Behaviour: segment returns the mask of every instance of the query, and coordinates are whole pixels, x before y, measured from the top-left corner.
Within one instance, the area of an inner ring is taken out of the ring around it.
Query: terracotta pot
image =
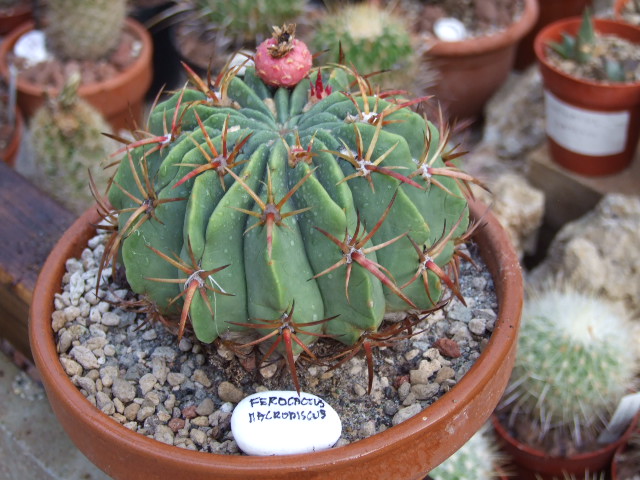
[[[538,16],[538,7],[537,0],[525,0],[525,8],[521,17],[506,29],[495,34],[456,42],[437,41],[425,52],[425,61],[429,62],[429,67],[437,70],[441,78],[431,91],[443,106],[450,118],[466,119],[480,116],[486,103],[497,90],[506,80],[513,66],[518,41],[532,28]]]
[[[532,29],[520,42],[517,48],[514,68],[518,70],[523,70],[532,64],[536,60],[533,46],[535,37],[540,30],[547,25],[557,20],[575,16],[581,15],[585,8],[591,4],[591,0],[538,0],[539,8],[539,16],[536,23]]]
[[[32,8],[31,3],[27,1],[23,1],[16,6],[8,9],[0,9],[0,35],[4,35],[10,32],[18,26],[31,19],[32,13]]]
[[[638,417],[636,416],[626,431],[618,440],[595,451],[580,454],[569,457],[560,457],[550,456],[545,452],[531,447],[513,438],[495,415],[492,415],[492,422],[503,452],[507,454],[517,474],[517,478],[521,480],[552,480],[556,478],[564,478],[564,473],[582,475],[586,472],[594,473],[609,470],[614,454],[618,448],[626,443],[637,424]]]
[[[560,41],[563,33],[575,35],[582,20],[580,16],[552,23],[542,30],[536,38],[534,46],[542,75],[545,89],[547,136],[553,161],[574,172],[587,176],[607,175],[623,170],[632,160],[637,146],[640,129],[640,82],[630,83],[600,83],[571,77],[550,64],[547,60],[546,45],[551,41]],[[594,18],[594,26],[598,33],[615,35],[640,45],[640,29],[617,21]]]
[[[115,130],[134,127],[133,118],[139,125],[143,117],[145,95],[151,83],[153,75],[152,66],[152,53],[153,49],[151,37],[146,29],[138,22],[129,18],[125,24],[125,28],[129,29],[142,43],[139,57],[129,68],[112,78],[94,84],[82,85],[79,90],[79,95],[99,110]],[[18,103],[26,118],[30,118],[43,103],[45,99],[45,88],[41,85],[31,83],[19,77],[17,82],[18,98]],[[34,24],[30,22],[20,26],[11,33],[0,46],[0,74],[7,77],[8,73],[7,55],[21,36],[34,28]]]
[[[22,140],[24,129],[24,122],[23,117],[19,109],[16,108],[15,115],[15,127],[12,133],[12,135],[8,143],[4,149],[0,149],[0,161],[3,161],[13,167],[15,163]]]
[[[487,214],[482,220],[485,225],[476,236],[483,257],[493,276],[499,303],[499,316],[490,341],[475,364],[454,388],[421,413],[401,424],[366,439],[345,446],[311,454],[266,457],[232,456],[191,451],[167,445],[131,431],[94,408],[70,381],[59,362],[51,326],[51,318],[55,293],[59,292],[66,259],[79,255],[95,232],[93,225],[98,219],[95,209],[90,209],[70,227],[53,249],[40,274],[34,291],[29,328],[31,348],[51,405],[60,422],[79,449],[100,468],[115,479],[136,478],[155,479],[176,478],[229,480],[263,479],[320,479],[415,480],[424,478],[427,472],[447,458],[468,440],[486,421],[497,404],[506,385],[513,366],[523,299],[523,284],[518,259],[506,233],[492,214]],[[484,205],[472,204],[472,214],[477,220],[485,211]]]

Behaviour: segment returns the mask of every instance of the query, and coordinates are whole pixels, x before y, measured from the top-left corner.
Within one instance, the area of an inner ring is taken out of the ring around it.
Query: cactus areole
[[[258,55],[255,68],[228,67],[208,82],[188,72],[195,87],[181,90],[151,111],[148,131],[120,150],[120,163],[106,201],[100,204],[106,218],[118,223],[103,257],[103,268],[114,259],[123,262],[131,289],[145,297],[163,316],[180,316],[180,335],[189,320],[197,338],[206,343],[243,332],[270,346],[266,356],[280,350],[292,368],[294,356],[303,351],[313,357],[309,345],[322,335],[346,344],[345,359],[362,349],[371,359],[371,348],[410,334],[412,325],[381,327],[386,312],[426,311],[457,294],[458,249],[468,235],[468,206],[464,193],[474,179],[459,169],[452,159],[458,154],[445,151],[449,130],[439,129],[409,108],[425,99],[406,100],[394,92],[376,92],[367,78],[340,64],[308,70],[309,57],[294,44],[293,50],[272,62],[294,60],[286,67],[305,74],[286,87],[275,87],[272,75],[262,74]]]

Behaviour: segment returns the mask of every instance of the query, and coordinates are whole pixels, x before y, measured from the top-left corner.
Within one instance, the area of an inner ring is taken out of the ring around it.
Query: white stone
[[[47,50],[45,36],[44,32],[40,30],[33,30],[23,35],[17,40],[13,50],[15,55],[25,60],[30,65],[34,65],[50,58],[50,54]]]
[[[467,32],[463,23],[456,18],[450,17],[444,17],[436,21],[433,27],[435,35],[442,41],[450,42],[461,41],[467,37]]]
[[[326,402],[317,396],[302,392],[298,395],[295,391],[267,391],[256,393],[245,398],[236,406],[231,419],[231,428],[236,443],[243,452],[250,455],[282,455],[304,453],[324,450],[333,446],[339,438],[342,430],[341,421],[336,411]]]

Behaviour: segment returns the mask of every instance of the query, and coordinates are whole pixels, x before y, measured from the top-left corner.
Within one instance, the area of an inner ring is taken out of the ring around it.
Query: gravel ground
[[[131,298],[130,292],[121,286],[105,281],[98,298],[94,293],[99,261],[103,251],[104,236],[99,235],[91,240],[79,259],[69,259],[63,281],[63,293],[56,296],[52,322],[62,365],[72,381],[91,403],[126,427],[162,442],[190,449],[229,454],[241,454],[230,431],[230,419],[234,406],[247,395],[266,390],[293,390],[293,384],[287,370],[276,363],[248,372],[229,349],[221,345],[205,345],[188,335],[180,341],[161,324],[146,321],[145,316],[113,305],[119,298]],[[461,290],[468,306],[454,300],[446,308],[421,320],[413,337],[396,342],[393,346],[377,349],[375,355],[375,376],[371,393],[367,393],[367,365],[361,354],[331,372],[324,366],[304,364],[297,366],[302,390],[320,396],[335,408],[342,420],[343,431],[337,445],[344,445],[380,432],[413,416],[447,392],[471,367],[488,341],[496,319],[497,304],[491,277],[483,268],[475,247],[471,245],[470,252],[479,268],[464,262],[461,269]],[[322,339],[315,345],[315,352],[334,353],[338,347],[335,341]],[[256,362],[251,356],[242,361],[245,366]],[[102,275],[110,281],[109,271]]]

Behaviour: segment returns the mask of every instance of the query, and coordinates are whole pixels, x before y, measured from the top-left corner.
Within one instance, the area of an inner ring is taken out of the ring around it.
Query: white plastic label
[[[546,131],[548,136],[558,144],[566,149],[579,154],[590,156],[605,156],[618,154],[624,151],[626,144],[630,115],[630,111],[600,112],[578,108],[563,102],[549,92],[545,90],[546,122]]]
[[[607,444],[616,441],[627,429],[634,416],[640,411],[640,392],[638,393],[628,394],[622,398],[607,427],[600,435],[597,441],[602,444]]]

